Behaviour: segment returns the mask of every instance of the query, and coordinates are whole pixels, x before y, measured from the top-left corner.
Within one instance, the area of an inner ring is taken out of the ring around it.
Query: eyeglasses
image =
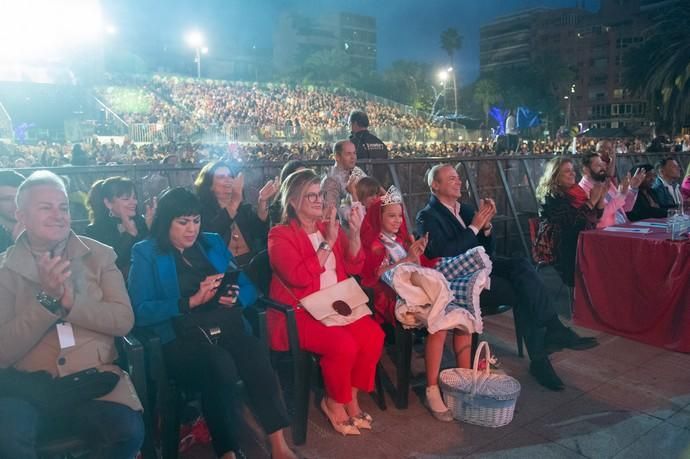
[[[305,197],[309,203],[314,203],[319,202],[319,201],[324,199],[324,193],[320,193],[310,192],[305,195]]]

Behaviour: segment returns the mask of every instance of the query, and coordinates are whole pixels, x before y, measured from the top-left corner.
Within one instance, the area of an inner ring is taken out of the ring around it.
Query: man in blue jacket
[[[548,353],[568,348],[578,350],[594,347],[599,343],[593,338],[582,338],[561,323],[539,275],[525,258],[500,258],[492,256],[493,267],[491,277],[491,289],[483,292],[480,301],[485,308],[493,308],[506,304],[513,306],[516,325],[522,332],[531,361],[530,372],[540,384],[552,390],[562,390],[565,386],[550,364]],[[431,259],[457,256],[474,247],[483,246],[488,254],[492,255],[495,249],[491,220],[496,213],[496,208],[492,199],[482,200],[479,211],[459,202],[462,184],[457,172],[453,166],[446,164],[438,164],[429,171],[427,179],[432,194],[426,206],[416,216],[417,234],[429,234],[425,255]]]

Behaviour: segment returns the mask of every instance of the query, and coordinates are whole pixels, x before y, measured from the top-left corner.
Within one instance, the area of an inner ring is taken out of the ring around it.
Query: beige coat
[[[115,265],[116,255],[111,248],[91,239],[70,234],[66,251],[71,262],[70,267],[74,284],[74,306],[63,320],[72,324],[76,345],[60,350],[55,323],[61,318],[43,307],[35,298],[40,289],[36,264],[30,251],[25,232],[17,239],[17,243],[0,256],[0,368],[13,367],[23,371],[45,370],[55,376],[64,376],[89,368],[117,372],[120,376],[120,381],[112,392],[100,399],[123,404],[135,410],[142,410],[141,405],[128,375],[113,363],[117,356],[113,337],[126,335],[132,327],[135,320],[122,275]]]

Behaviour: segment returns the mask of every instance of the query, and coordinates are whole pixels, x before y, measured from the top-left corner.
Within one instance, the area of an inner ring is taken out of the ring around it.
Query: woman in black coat
[[[117,256],[116,264],[126,278],[130,263],[132,245],[148,237],[150,223],[155,211],[155,199],[151,206],[147,206],[146,217],[137,213],[137,207],[138,203],[133,182],[129,178],[119,176],[96,181],[90,189],[87,200],[87,206],[90,222],[85,231],[86,236],[113,247]]]
[[[240,266],[246,265],[256,253],[266,249],[269,224],[268,208],[271,199],[276,193],[278,189],[278,180],[269,180],[259,192],[258,203],[256,212],[250,204],[246,203],[243,196],[244,178],[234,167],[227,163],[220,161],[210,163],[204,166],[195,180],[196,193],[201,202],[202,208],[202,231],[219,233]]]
[[[578,238],[581,231],[595,228],[598,221],[602,216],[605,203],[605,188],[599,184],[591,190],[589,197],[576,181],[576,174],[571,158],[558,156],[552,159],[546,165],[544,173],[539,182],[536,193],[540,206],[539,212],[540,226],[537,238],[539,240],[542,232],[548,233],[553,245],[553,253],[555,257],[554,265],[564,283],[569,286],[573,286],[577,244]]]

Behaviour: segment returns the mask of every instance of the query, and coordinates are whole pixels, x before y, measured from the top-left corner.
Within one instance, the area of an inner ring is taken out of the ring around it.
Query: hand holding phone
[[[224,275],[217,289],[214,299],[217,303],[226,306],[233,306],[237,301],[239,290],[238,280],[240,272],[239,270],[229,270]]]

